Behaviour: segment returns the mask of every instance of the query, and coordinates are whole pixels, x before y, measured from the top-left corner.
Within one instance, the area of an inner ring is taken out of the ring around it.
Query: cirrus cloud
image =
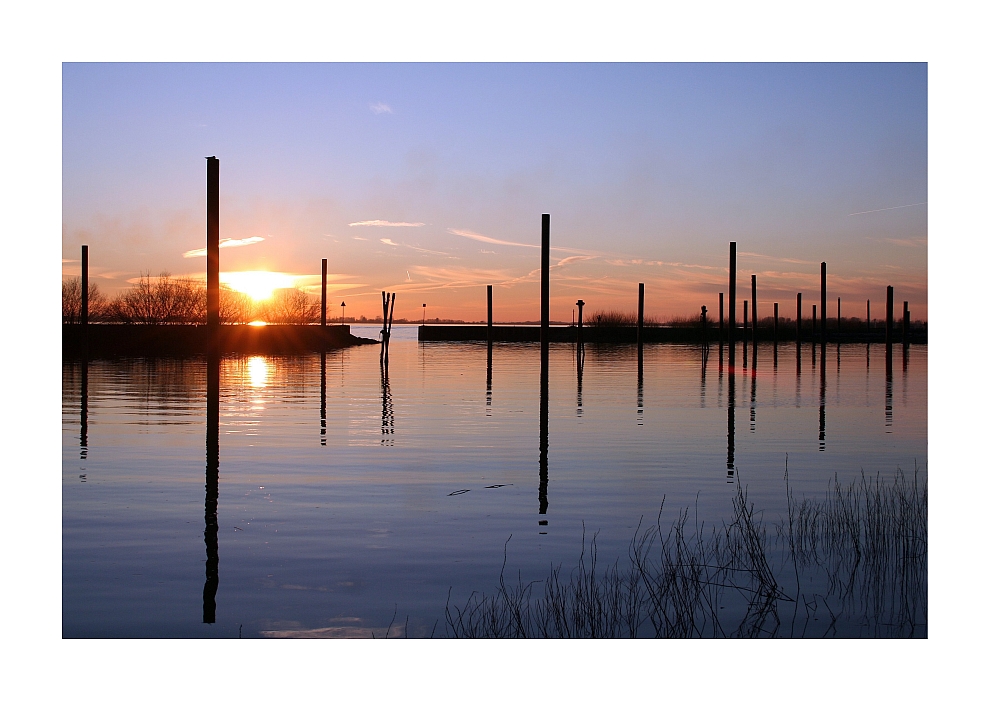
[[[348,226],[353,227],[357,226],[374,227],[421,227],[425,225],[423,222],[393,222],[385,220],[364,220],[366,221],[361,221],[349,223]]]
[[[265,241],[264,237],[256,236],[239,239],[235,239],[225,238],[220,240],[219,248],[238,247],[256,244]],[[200,248],[187,251],[183,253],[183,258],[202,257],[206,257],[206,248]]]

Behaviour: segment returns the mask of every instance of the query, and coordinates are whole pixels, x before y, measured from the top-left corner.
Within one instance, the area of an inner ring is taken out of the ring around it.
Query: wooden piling
[[[887,287],[886,302],[886,323],[885,342],[888,347],[892,344],[893,340],[894,310],[894,289],[891,285]]]
[[[841,297],[838,297],[837,300],[837,333],[841,333]]]
[[[777,301],[776,303],[775,301],[774,306],[773,338],[774,345],[776,348],[778,341],[779,312]]]
[[[826,318],[827,314],[826,309],[826,262],[821,262],[821,306],[820,310],[821,316],[821,341],[824,345],[826,342]]]
[[[868,333],[871,329],[871,318],[870,301],[868,298],[867,303],[867,312],[866,316],[867,328]]]
[[[576,304],[578,308],[578,342],[579,344],[583,343],[583,307],[585,303],[582,299],[578,299]]]
[[[642,346],[643,338],[644,314],[644,306],[645,288],[644,283],[640,282],[638,289],[638,310],[637,333],[637,344]]]
[[[743,300],[743,342],[744,346],[746,345],[749,337],[748,310],[748,300]]]
[[[728,319],[729,323],[728,334],[728,341],[730,345],[733,345],[735,337],[735,316],[736,294],[736,257],[737,253],[736,246],[736,242],[730,242],[729,267],[729,312]]]
[[[817,327],[817,305],[812,304],[812,343],[814,343],[817,339],[818,332]]]
[[[550,269],[550,215],[545,212],[542,216],[542,254],[541,277],[541,343],[548,343],[549,339]]]
[[[81,250],[81,295],[80,324],[84,326],[88,326],[88,307],[89,301],[88,297],[89,275],[89,264],[88,245],[82,245]]]
[[[325,257],[322,261],[321,288],[321,326],[326,327],[327,307],[327,260]]]
[[[487,339],[490,344],[492,341],[493,311],[493,286],[488,284],[487,289]]]
[[[796,306],[796,341],[798,345],[800,345],[801,339],[802,309],[802,293],[797,293]]]
[[[219,270],[220,265],[219,253],[219,160],[216,156],[207,157],[207,309],[207,327],[209,331],[214,332],[218,329],[219,323],[220,295]]]
[[[751,293],[752,299],[752,340],[754,345],[756,344],[757,328],[757,322],[758,318],[757,311],[757,277],[754,273],[751,277],[751,285],[752,289]]]

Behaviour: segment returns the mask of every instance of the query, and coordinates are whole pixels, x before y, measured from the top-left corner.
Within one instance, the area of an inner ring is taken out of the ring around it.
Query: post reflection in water
[[[757,374],[757,345],[754,340],[753,347],[753,359],[750,382],[751,395],[750,398],[750,431],[755,433],[756,421],[756,396]]]
[[[893,380],[892,361],[892,346],[889,342],[886,346],[885,369],[885,433],[892,433],[892,384]]]
[[[819,408],[819,451],[825,451],[825,428],[826,417],[825,413],[826,397],[826,343],[821,343],[820,375]]]
[[[486,392],[486,416],[490,417],[492,414],[491,410],[492,400],[492,364],[493,346],[490,340],[487,345],[487,369]]]
[[[577,401],[576,416],[581,417],[583,413],[583,374],[585,355],[585,350],[583,342],[579,342],[577,346],[577,392],[576,403]]]
[[[218,569],[218,507],[219,485],[219,420],[220,354],[212,348],[207,355],[207,386],[205,506],[205,524],[204,537],[206,549],[206,579],[203,592],[203,622],[213,624],[216,619],[216,596],[219,582]]]
[[[386,357],[380,365],[382,400],[382,410],[381,445],[386,446],[394,446],[394,415],[393,404],[389,385],[388,364],[388,360]]]
[[[801,376],[802,370],[801,366],[802,354],[802,349],[799,341],[796,345],[796,369],[795,392],[795,404],[796,408],[800,408],[801,404]]]
[[[326,446],[326,355],[325,350],[321,354],[321,362],[320,383],[321,391],[320,414],[320,442],[321,446]]]
[[[541,345],[540,416],[540,456],[539,515],[546,515],[548,507],[548,366],[549,362],[548,353],[548,343],[544,340]],[[539,525],[547,525],[546,521],[541,521]]]
[[[642,426],[643,424],[643,345],[638,345],[638,368],[637,391],[637,425]]]
[[[700,407],[705,409],[706,389],[706,369],[708,357],[708,349],[704,347],[702,349],[701,378],[700,395]]]
[[[88,359],[83,357],[81,365],[81,386],[80,409],[80,459],[83,460],[87,459],[88,453]],[[86,482],[86,474],[80,474],[81,481]]]
[[[729,360],[728,383],[727,414],[727,483],[733,483],[735,475],[734,452],[735,415],[734,417],[735,403],[735,342],[728,343]]]

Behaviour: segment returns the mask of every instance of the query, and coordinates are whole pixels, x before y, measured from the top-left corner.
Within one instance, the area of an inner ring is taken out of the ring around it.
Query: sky
[[[820,263],[827,261],[830,316],[841,296],[844,316],[864,316],[867,298],[880,318],[887,285],[894,285],[897,314],[907,299],[914,319],[928,319],[928,80],[926,64],[411,64],[64,64],[62,68],[62,276],[78,275],[81,243],[90,245],[90,276],[109,294],[125,288],[142,273],[204,277],[206,155],[220,158],[221,270],[231,284],[242,271],[281,273],[280,280],[318,294],[320,258],[328,258],[330,307],[346,302],[348,316],[381,314],[381,290],[397,293],[395,317],[438,317],[481,321],[486,315],[486,285],[493,284],[495,322],[538,320],[541,213],[551,214],[551,318],[570,322],[577,298],[586,301],[585,314],[600,310],[636,311],[638,282],[646,285],[646,315],[663,318],[696,316],[703,304],[716,311],[719,291],[727,291],[729,241],[739,243],[739,310],[756,273],[761,317],[779,301],[782,316],[793,316],[796,292],[803,292],[805,315],[817,301]]]

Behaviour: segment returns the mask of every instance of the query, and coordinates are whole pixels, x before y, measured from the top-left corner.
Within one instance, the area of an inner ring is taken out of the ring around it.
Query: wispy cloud
[[[360,226],[369,227],[421,227],[425,225],[423,222],[393,222],[385,220],[365,220],[363,221],[348,223],[350,227]]]
[[[239,239],[235,239],[225,238],[220,240],[219,247],[221,248],[238,247],[256,244],[265,241],[264,237],[256,236]],[[200,248],[187,251],[183,254],[183,258],[202,257],[206,257],[206,248]]]
[[[804,260],[778,257],[751,252],[739,251],[737,256],[744,257],[751,257],[780,262],[803,265],[815,265],[816,263]]]
[[[534,248],[541,248],[534,244],[521,243],[503,240],[490,237],[467,230],[453,229],[449,228],[447,231],[451,234],[475,240],[480,242],[501,245]]]
[[[927,202],[918,202],[920,203],[915,203],[884,208],[864,211],[852,213],[847,216],[852,216],[870,213],[894,210],[902,208],[918,206],[927,204]]]
[[[400,245],[387,238],[381,238],[380,241],[381,242],[387,245],[393,246],[397,246]]]
[[[888,238],[880,239],[884,242],[900,246],[909,247],[927,247],[927,237],[912,237],[910,238],[901,239],[895,238]]]
[[[369,103],[369,109],[375,114],[384,114],[382,113],[392,114],[393,112],[392,108],[387,104],[382,102],[377,102],[375,103]]]

